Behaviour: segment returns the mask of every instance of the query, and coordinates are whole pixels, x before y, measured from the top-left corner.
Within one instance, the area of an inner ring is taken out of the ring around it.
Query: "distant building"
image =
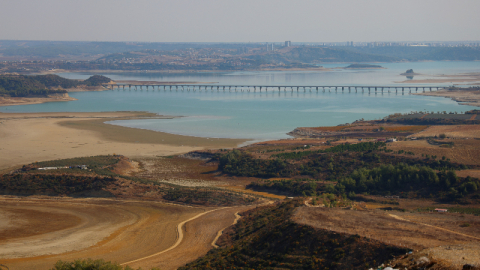
[[[290,47],[291,45],[291,41],[285,41],[285,47]]]
[[[440,212],[446,212],[449,210],[447,209],[442,209],[436,208],[435,211]]]
[[[273,51],[274,49],[274,44],[272,43],[273,44],[268,44],[267,42],[266,49],[268,51]]]
[[[241,47],[237,49],[237,52],[240,54],[244,54],[248,53],[248,48],[246,47]]]

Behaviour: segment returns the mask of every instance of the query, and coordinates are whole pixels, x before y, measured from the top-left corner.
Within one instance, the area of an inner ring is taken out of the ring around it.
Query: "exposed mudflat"
[[[2,197],[1,208],[9,212],[8,222],[22,224],[26,227],[36,228],[38,235],[33,232],[27,237],[18,229],[16,234],[10,233],[8,239],[0,243],[0,253],[1,263],[13,269],[50,269],[57,260],[73,260],[79,258],[100,258],[119,262],[123,262],[146,256],[167,248],[175,242],[177,235],[176,228],[177,224],[205,210],[204,209],[151,202],[120,201],[103,199],[54,199],[10,198]],[[12,228],[4,226],[0,233]],[[35,220],[42,220],[44,223],[35,223]],[[51,219],[57,215],[62,218]],[[25,214],[25,210],[30,210],[29,214]],[[56,227],[51,225],[61,224]]]
[[[103,199],[78,199],[54,197],[26,197],[0,196],[1,219],[0,228],[0,263],[12,269],[51,269],[57,260],[70,261],[80,258],[102,259],[129,265],[135,268],[141,267],[145,269],[156,267],[163,269],[174,269],[196,259],[213,248],[212,243],[220,230],[234,223],[236,213],[256,206],[247,206],[219,208],[206,208],[183,206],[165,203],[127,200]]]

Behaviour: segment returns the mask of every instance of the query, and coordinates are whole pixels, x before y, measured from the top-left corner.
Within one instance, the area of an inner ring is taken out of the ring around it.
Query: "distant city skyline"
[[[108,0],[96,1],[92,0],[74,1],[52,0],[34,1],[26,0],[4,1],[0,4],[0,40],[50,40],[73,41],[190,42],[283,42],[287,41],[307,43],[376,42],[435,42],[466,41],[477,42],[480,38],[480,18],[477,14],[480,9],[480,1],[476,0],[453,1],[449,0],[410,0],[396,1],[374,0],[344,0],[340,1],[326,0],[322,1],[260,0],[227,1],[219,0],[179,0],[175,1],[157,0]]]

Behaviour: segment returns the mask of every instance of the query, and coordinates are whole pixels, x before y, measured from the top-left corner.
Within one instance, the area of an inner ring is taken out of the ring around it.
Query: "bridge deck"
[[[445,86],[367,86],[363,85],[355,86],[320,86],[316,85],[312,86],[289,86],[285,85],[281,86],[277,85],[228,85],[206,84],[138,84],[121,83],[117,84],[112,84],[107,87],[112,89],[117,88],[126,88],[142,89],[146,88],[147,90],[151,87],[155,90],[155,86],[159,90],[191,91],[213,90],[222,91],[255,91],[253,92],[260,91],[302,91],[306,92],[307,90],[324,91],[328,90],[329,91],[333,90],[337,91],[341,90],[342,92],[346,90],[358,92],[358,90],[372,92],[394,91],[396,92],[400,91],[403,92],[406,90],[412,92],[412,90],[418,91],[420,88],[424,92],[427,90],[431,91],[445,88]]]

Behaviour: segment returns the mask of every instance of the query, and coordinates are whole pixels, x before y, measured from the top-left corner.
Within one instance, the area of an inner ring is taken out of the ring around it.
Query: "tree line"
[[[356,147],[353,145],[340,145],[327,149],[319,151],[300,151],[291,153],[305,153],[305,155],[296,154],[290,155],[272,155],[273,158],[267,159],[256,158],[251,154],[238,150],[232,150],[225,154],[218,156],[219,163],[218,170],[231,175],[264,178],[305,176],[330,181],[336,181],[341,178],[347,176],[355,170],[359,168],[367,168],[371,169],[384,164],[390,164],[395,165],[401,163],[412,165],[425,166],[437,170],[457,170],[469,168],[462,164],[454,163],[447,160],[439,160],[428,157],[422,158],[413,158],[409,155],[392,155],[384,152],[384,148],[372,150],[381,146],[385,143],[366,143]],[[359,149],[367,149],[365,152]],[[302,155],[302,159],[297,157]]]

